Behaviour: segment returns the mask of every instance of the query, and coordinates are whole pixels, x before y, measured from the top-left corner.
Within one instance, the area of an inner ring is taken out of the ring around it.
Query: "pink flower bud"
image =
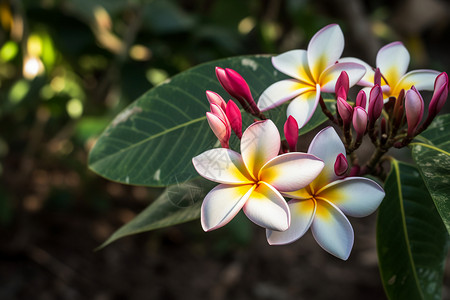
[[[347,101],[340,97],[338,97],[337,102],[337,108],[338,112],[342,119],[344,124],[350,124],[352,117],[353,109],[351,105],[347,103]]]
[[[358,139],[362,137],[365,133],[367,126],[368,117],[367,113],[363,107],[357,106],[354,108],[353,115],[353,126],[357,134]]]
[[[348,162],[344,154],[340,153],[337,157],[334,165],[334,169],[335,173],[337,176],[341,176],[345,174],[348,168]]]
[[[248,85],[244,79],[239,73],[234,70],[228,68],[224,69],[216,66],[216,75],[219,81],[222,86],[230,95],[238,100],[244,107],[247,105],[243,104],[246,102],[254,112],[260,112],[256,105],[252,96]]]
[[[335,89],[336,98],[338,98],[340,97],[344,99],[347,99],[347,97],[349,89],[349,78],[348,74],[344,71],[342,71],[336,82]]]
[[[377,85],[381,86],[381,72],[379,68],[376,68],[374,76],[374,85]]]
[[[206,96],[210,104],[216,104],[221,107],[221,108],[224,112],[226,108],[226,104],[223,98],[218,94],[214,92],[208,90],[207,92],[206,90]]]
[[[362,109],[366,109],[367,102],[367,98],[366,93],[362,90],[360,90],[357,95],[356,100],[355,106],[358,106],[364,108]]]
[[[216,136],[219,140],[223,148],[229,148],[229,141],[231,134],[231,129],[230,124],[225,114],[221,108],[216,104],[210,104],[211,112],[206,113],[207,120],[212,130]]]
[[[415,87],[413,85],[412,88],[406,92],[405,103],[405,107],[406,117],[408,125],[408,130],[407,132],[408,136],[413,136],[414,132],[416,129],[422,118],[424,109],[424,102],[422,97]]]
[[[296,151],[296,147],[298,139],[298,132],[299,134],[298,124],[294,117],[293,118],[290,114],[284,125],[284,132],[286,140],[289,146],[290,151]]]
[[[448,75],[444,72],[437,76],[437,77],[435,81],[434,88],[434,92],[431,100],[429,106],[429,116],[435,117],[440,111],[445,103],[448,96],[448,90],[449,84]]]
[[[215,115],[207,111],[206,115],[209,125],[216,136],[219,140],[223,148],[229,148],[229,141],[231,133],[231,132],[224,121],[219,118]]]
[[[368,115],[369,119],[371,122],[375,122],[380,116],[382,112],[383,106],[383,94],[381,89],[379,85],[375,85],[370,91],[369,102]]]
[[[228,120],[224,110],[222,110],[222,109],[219,105],[215,104],[210,104],[210,109],[211,113],[212,113],[221,119],[225,122],[226,120],[228,123]]]
[[[226,106],[226,116],[227,116],[230,123],[232,129],[240,140],[242,136],[242,118],[241,113],[237,105],[231,100],[229,100],[227,105]]]

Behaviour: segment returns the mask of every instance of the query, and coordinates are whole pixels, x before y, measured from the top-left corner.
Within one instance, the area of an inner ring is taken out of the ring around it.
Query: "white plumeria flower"
[[[357,217],[367,216],[376,210],[384,197],[385,191],[376,183],[369,179],[361,177],[349,177],[342,179],[335,174],[334,166],[337,156],[341,153],[345,155],[345,148],[335,130],[331,127],[327,127],[318,133],[311,143],[308,152],[322,159],[325,164],[323,171],[309,186],[294,192],[283,193],[284,196],[292,198],[288,203],[291,214],[291,224],[288,230],[281,232],[267,230],[266,234],[269,244],[276,245],[291,243],[303,236],[310,227],[313,235],[320,246],[328,252],[341,259],[346,260],[350,254],[353,245],[354,235],[352,227],[344,213],[350,216]]]
[[[410,54],[402,42],[393,42],[381,48],[378,52],[376,58],[376,67],[379,68],[382,75],[381,82],[381,87],[383,91],[383,96],[386,102],[390,96],[397,97],[402,89],[406,91],[410,89],[414,85],[417,90],[423,90],[432,91],[434,88],[434,82],[439,72],[434,70],[423,69],[411,71],[406,74],[410,61]],[[361,64],[366,67],[366,73],[362,79],[357,84],[368,88],[363,89],[369,95],[370,87],[374,87],[374,77],[375,73],[373,68],[365,62],[357,58],[349,57],[340,59],[339,62],[346,63],[352,62]]]
[[[270,85],[261,95],[257,105],[261,111],[266,111],[280,105],[289,100],[293,99],[287,109],[287,116],[292,115],[297,121],[300,128],[304,126],[312,116],[318,104],[321,92],[334,93],[337,80],[342,71],[346,71],[349,77],[350,87],[355,84],[365,75],[365,67],[353,62],[343,63],[336,63],[342,54],[344,46],[344,37],[340,27],[336,24],[331,24],[318,31],[311,40],[308,46],[307,50],[292,50],[281,54],[272,58],[272,63],[275,68],[281,72],[294,78],[292,79],[283,80]]]
[[[200,175],[209,180],[220,183],[206,195],[201,208],[201,223],[204,230],[208,231],[216,229],[225,225],[243,208],[244,212],[251,221],[265,228],[278,231],[286,230],[290,223],[290,212],[286,201],[280,193],[294,191],[304,187],[314,180],[324,167],[323,161],[310,154],[296,152],[278,155],[280,147],[280,136],[274,123],[269,120],[254,123],[246,129],[241,140],[241,154],[227,148],[216,148],[205,152],[192,159],[195,168]]]

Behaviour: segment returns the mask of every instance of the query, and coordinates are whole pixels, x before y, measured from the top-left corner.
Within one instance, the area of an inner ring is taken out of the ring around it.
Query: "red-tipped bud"
[[[366,113],[365,109],[359,106],[354,107],[353,116],[353,126],[357,134],[357,138],[359,139],[365,134],[367,126],[368,118],[367,111]]]
[[[437,115],[439,113],[446,101],[448,96],[449,82],[448,75],[444,72],[437,76],[437,77],[435,81],[434,90],[434,92],[431,100],[429,106],[429,116],[433,117]]]
[[[344,99],[347,99],[347,97],[349,89],[349,78],[348,74],[344,71],[342,71],[336,82],[335,89],[336,98],[338,98],[340,97]]]
[[[347,125],[351,123],[352,117],[353,109],[351,105],[347,103],[344,99],[339,97],[337,100],[337,108],[338,112],[342,119],[343,123]]]
[[[220,142],[222,147],[225,148],[229,148],[229,141],[231,134],[231,129],[229,124],[227,120],[223,120],[218,116],[212,113],[208,112],[207,111],[206,115],[209,125],[216,136]]]
[[[337,157],[334,166],[334,170],[336,175],[339,176],[343,176],[346,172],[348,168],[348,162],[344,154],[340,153]]]
[[[231,96],[235,98],[245,107],[244,103],[245,101],[256,114],[259,110],[256,105],[252,96],[248,85],[241,75],[237,72],[233,70],[228,68],[224,69],[216,66],[216,75],[219,81],[222,86]]]
[[[211,113],[215,115],[224,121],[228,121],[227,117],[224,110],[222,110],[222,109],[219,105],[215,104],[210,104],[210,109]]]
[[[408,125],[408,130],[407,132],[408,136],[413,136],[414,132],[416,129],[422,118],[424,109],[424,102],[422,97],[415,87],[413,85],[412,88],[406,92],[405,103],[405,107],[406,117]]]
[[[240,140],[242,136],[242,118],[241,113],[237,105],[231,100],[229,100],[227,105],[226,108],[226,115],[230,123],[232,129],[235,133]]]
[[[366,109],[367,105],[367,98],[366,93],[362,90],[360,90],[357,95],[356,100],[355,106],[358,106],[364,108],[362,109]]]
[[[215,104],[221,107],[221,108],[224,112],[226,108],[226,104],[223,98],[218,94],[214,92],[208,90],[207,92],[206,90],[206,96],[210,104]]]
[[[298,139],[298,135],[299,131],[298,124],[294,117],[293,118],[290,114],[284,125],[284,132],[286,140],[289,146],[290,151],[296,151],[296,147]]]
[[[379,68],[376,68],[374,76],[374,85],[377,85],[381,86],[381,72]]]
[[[369,102],[368,115],[369,119],[371,122],[375,122],[380,116],[382,112],[383,106],[383,94],[381,89],[379,85],[375,85],[370,91]]]

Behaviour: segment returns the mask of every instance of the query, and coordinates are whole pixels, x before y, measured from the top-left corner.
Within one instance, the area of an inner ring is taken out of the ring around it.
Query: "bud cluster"
[[[401,90],[396,97],[392,96],[383,101],[383,89],[381,85],[382,75],[378,68],[375,72],[374,85],[369,92],[368,100],[366,91],[362,90],[358,93],[354,106],[347,102],[348,90],[348,76],[345,71],[341,73],[336,83],[335,90],[337,109],[337,119],[331,118],[334,122],[341,126],[343,133],[347,154],[351,154],[361,145],[363,137],[367,134],[376,148],[374,154],[365,167],[360,169],[356,157],[352,164],[355,169],[359,170],[360,175],[372,172],[382,155],[392,147],[401,148],[408,145],[415,137],[428,127],[442,108],[447,98],[449,89],[448,77],[446,73],[439,74],[435,81],[433,95],[428,107],[428,115],[424,122],[419,126],[423,118],[424,110],[424,101],[418,90],[413,86],[408,91]],[[352,136],[356,133],[356,137]]]

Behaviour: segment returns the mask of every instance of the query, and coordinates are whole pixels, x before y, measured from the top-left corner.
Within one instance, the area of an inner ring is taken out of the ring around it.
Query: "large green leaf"
[[[269,85],[286,77],[275,70],[271,65],[270,56],[242,56],[206,63],[181,73],[164,83],[152,89],[138,99],[117,116],[101,136],[90,153],[89,165],[92,170],[111,180],[129,184],[151,186],[164,186],[185,181],[197,175],[191,163],[191,158],[219,144],[216,138],[210,129],[204,113],[210,109],[205,96],[206,89],[218,92],[226,98],[226,94],[215,77],[215,66],[232,68],[241,73],[248,83],[256,100]],[[280,106],[265,114],[274,121],[281,131],[286,118],[286,106]],[[308,124],[300,133],[304,133],[318,126],[327,119],[319,108]],[[253,121],[253,117],[244,114],[244,128]],[[332,100],[325,100],[333,113],[336,110]],[[235,137],[232,141],[232,148],[239,150],[238,141]]]
[[[417,142],[411,143],[413,158],[417,164],[426,185],[433,199],[441,217],[449,233],[450,233],[450,114],[437,117],[425,132],[424,131],[417,139],[425,142]]]
[[[118,239],[126,236],[144,232],[190,221],[199,218],[201,204],[204,197],[213,187],[214,183],[201,178],[197,178],[185,182],[167,187],[163,193],[152,203],[132,220],[120,228],[109,237],[98,249],[102,248]]]
[[[377,224],[377,247],[381,277],[388,298],[392,300],[441,299],[441,290],[445,260],[448,249],[448,235],[430,196],[417,169],[413,166],[393,161],[391,171],[385,183],[386,196],[379,208]]]

